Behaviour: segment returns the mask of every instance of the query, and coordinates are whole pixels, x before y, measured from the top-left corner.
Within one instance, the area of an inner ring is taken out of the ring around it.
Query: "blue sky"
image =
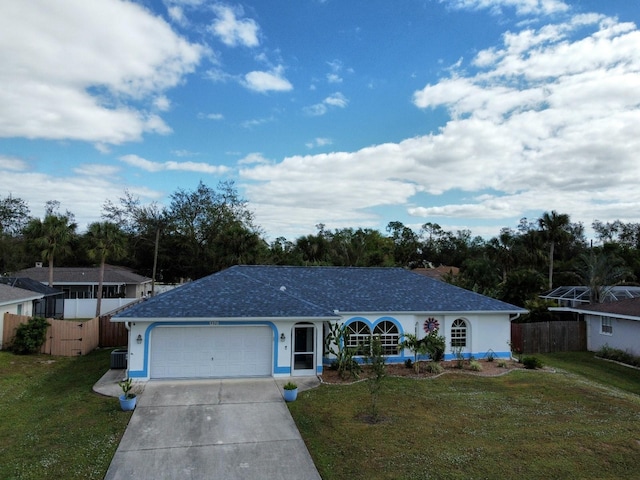
[[[0,10],[0,196],[13,195],[26,200],[35,216],[42,216],[46,200],[59,200],[63,210],[73,211],[81,228],[99,219],[105,200],[117,201],[126,189],[144,201],[166,204],[177,189],[193,190],[201,180],[214,188],[220,180],[233,180],[269,239],[314,233],[316,223],[330,228],[367,227],[383,230],[389,221],[400,221],[416,229],[430,221],[450,230],[469,228],[474,235],[493,236],[504,226],[516,227],[520,218],[536,219],[545,211],[558,210],[589,226],[593,220],[640,222],[640,5],[631,0],[352,0],[280,0],[237,2],[194,0],[136,1],[104,0],[2,0]]]

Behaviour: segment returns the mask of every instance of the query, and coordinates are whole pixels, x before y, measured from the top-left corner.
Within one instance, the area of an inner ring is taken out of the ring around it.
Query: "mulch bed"
[[[504,375],[515,369],[524,369],[523,365],[514,361],[506,361],[506,367],[499,367],[497,359],[491,362],[484,360],[477,361],[483,368],[479,371],[470,370],[470,365],[468,361],[463,361],[463,368],[458,368],[458,361],[446,361],[440,363],[444,370],[442,374],[435,374],[427,372],[426,367],[427,362],[420,362],[420,368],[417,374],[414,367],[408,368],[403,364],[392,364],[386,365],[386,372],[387,376],[420,379],[432,378],[445,374],[468,374],[487,377]],[[346,379],[341,378],[336,370],[325,368],[320,378],[322,383],[331,384],[347,384],[366,379],[370,376],[370,368],[364,364],[358,379],[354,379],[348,376]]]

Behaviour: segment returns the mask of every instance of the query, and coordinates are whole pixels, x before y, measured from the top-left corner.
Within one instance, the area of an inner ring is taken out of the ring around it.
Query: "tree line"
[[[583,224],[570,220],[569,215],[551,211],[534,220],[523,218],[516,227],[504,227],[497,236],[487,239],[472,235],[470,230],[447,231],[436,223],[427,222],[415,230],[397,221],[389,222],[384,231],[366,228],[346,228],[330,230],[321,224],[316,226],[316,232],[291,240],[281,237],[269,242],[246,202],[238,193],[233,182],[221,182],[214,188],[200,182],[194,190],[179,189],[170,195],[167,207],[154,203],[144,206],[139,199],[126,190],[117,202],[106,201],[103,206],[101,220],[90,224],[85,233],[78,233],[74,215],[70,211],[61,212],[59,201],[48,201],[43,219],[32,217],[26,201],[12,195],[0,200],[0,273],[9,274],[42,261],[48,266],[103,266],[112,263],[128,267],[140,274],[167,283],[199,278],[236,264],[375,266],[412,268],[444,265],[460,268],[459,274],[445,279],[449,282],[517,305],[535,308],[539,293],[560,285],[588,285],[596,302],[602,286],[635,281],[640,275],[640,224],[619,221],[609,222],[594,221],[592,225],[597,241],[596,247],[586,241]]]

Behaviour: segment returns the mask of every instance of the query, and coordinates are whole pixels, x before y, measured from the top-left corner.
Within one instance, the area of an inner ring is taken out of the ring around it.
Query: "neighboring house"
[[[53,287],[64,291],[64,299],[92,299],[97,298],[100,271],[100,267],[54,267],[53,278]],[[150,293],[152,279],[134,273],[127,268],[105,265],[103,284],[103,298],[139,298]],[[48,286],[49,272],[48,267],[38,266],[16,272],[15,277],[28,277]]]
[[[560,307],[578,307],[582,305],[586,305],[590,303],[590,289],[586,286],[560,286],[540,296],[540,298],[556,301]],[[640,287],[636,286],[607,286],[602,288],[602,302],[613,302],[624,299],[640,297]]]
[[[30,278],[0,277],[0,283],[11,286],[38,293],[44,296],[33,301],[32,315],[37,317],[61,319],[64,315],[64,293],[60,290],[50,287]]]
[[[14,287],[0,283],[0,350],[3,346],[4,314],[6,313],[21,315],[32,316],[33,301],[43,298],[43,295],[35,292]]]
[[[459,274],[459,267],[441,265],[437,267],[421,267],[413,269],[412,268],[412,272],[427,276],[434,279],[444,281],[445,278],[453,278]]]
[[[554,308],[551,310],[575,312],[584,318],[587,328],[587,351],[597,351],[605,345],[628,352],[640,357],[640,298],[635,297],[611,302],[579,306],[575,307]]]
[[[334,323],[345,324],[350,331],[349,344],[356,347],[373,335],[380,335],[388,363],[399,363],[413,357],[412,352],[396,347],[407,332],[424,337],[426,329],[435,327],[447,339],[446,359],[454,358],[454,347],[459,348],[466,357],[482,358],[489,352],[500,358],[509,358],[510,320],[527,310],[398,268],[293,267],[276,266],[235,266],[154,297],[123,311],[112,318],[112,322],[126,322],[129,333],[128,376],[136,378],[186,378],[314,375],[322,372],[323,366],[331,362],[323,348],[328,325]]]

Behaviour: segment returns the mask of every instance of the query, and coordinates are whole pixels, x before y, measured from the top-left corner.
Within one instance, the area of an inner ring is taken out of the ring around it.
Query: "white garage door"
[[[151,335],[150,378],[205,378],[228,377],[266,376],[272,375],[272,356],[273,334],[271,328],[264,326],[213,326],[209,327],[155,327]]]

